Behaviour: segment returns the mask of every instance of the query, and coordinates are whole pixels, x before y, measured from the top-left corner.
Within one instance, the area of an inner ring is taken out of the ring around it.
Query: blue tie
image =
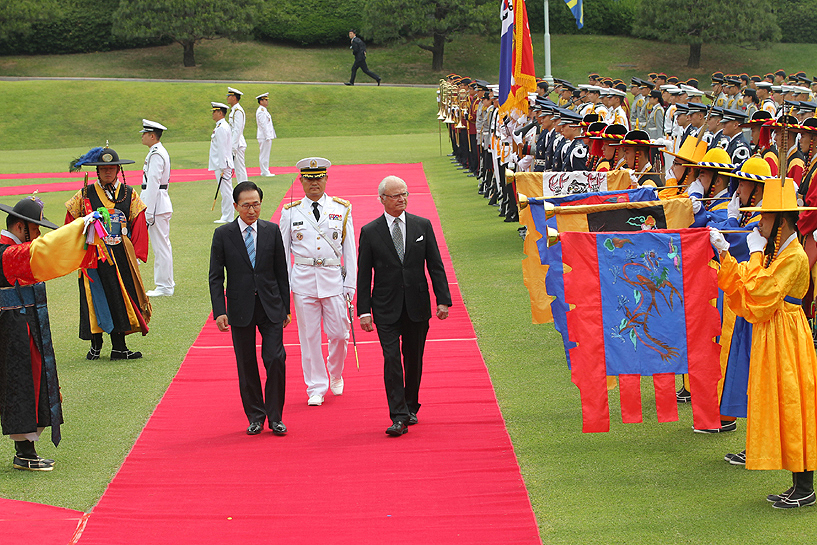
[[[245,244],[250,261],[253,268],[255,267],[255,256],[256,258],[255,246],[253,242],[253,226],[248,226],[245,231],[245,236],[244,238]]]

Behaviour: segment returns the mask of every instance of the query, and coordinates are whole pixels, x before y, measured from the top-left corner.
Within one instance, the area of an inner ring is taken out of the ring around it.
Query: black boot
[[[16,454],[13,460],[13,467],[16,469],[34,471],[48,471],[52,470],[55,462],[52,460],[42,458],[37,455],[33,442],[25,440],[23,441],[15,441]]]
[[[111,333],[111,340],[113,348],[112,349],[110,359],[115,360],[125,359],[129,360],[142,358],[142,353],[130,351],[126,346],[125,341],[125,335],[122,333]]]
[[[101,349],[103,344],[103,338],[101,333],[96,334],[92,334],[91,346],[86,356],[87,360],[98,360],[100,356]]]
[[[782,497],[772,505],[773,507],[782,509],[806,506],[815,504],[817,500],[813,487],[813,471],[805,471],[803,472],[793,473],[793,480],[794,484],[792,492],[788,496]]]

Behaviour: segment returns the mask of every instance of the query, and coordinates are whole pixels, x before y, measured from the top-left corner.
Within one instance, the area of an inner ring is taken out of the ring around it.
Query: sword
[[[211,211],[213,211],[220,192],[220,186],[222,182],[223,178],[223,174],[222,174],[218,182],[214,198],[214,201],[212,207],[211,206]]]
[[[359,358],[354,330],[353,305],[350,298],[347,296],[346,300],[347,302],[347,309],[350,321],[350,326],[353,342],[354,351],[358,372],[360,368]]]

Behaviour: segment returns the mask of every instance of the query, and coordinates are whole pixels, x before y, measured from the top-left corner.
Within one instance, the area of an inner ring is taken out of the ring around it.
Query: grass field
[[[304,48],[268,43],[236,43],[225,40],[204,42],[196,48],[197,67],[184,68],[181,63],[181,49],[178,45],[78,55],[0,57],[0,76],[37,77],[105,77],[244,81],[327,82],[339,83],[348,80],[353,57],[344,46]],[[624,37],[581,35],[552,35],[551,42],[553,76],[583,84],[588,73],[595,72],[629,81],[630,76],[642,76],[651,71],[663,71],[681,78],[698,77],[703,87],[709,84],[709,74],[717,70],[732,73],[764,74],[782,68],[790,73],[801,69],[810,75],[817,73],[817,44],[778,44],[757,50],[722,44],[704,44],[702,51],[701,68],[693,70],[686,68],[689,48],[685,46]],[[399,44],[387,47],[371,46],[368,52],[369,67],[382,77],[384,84],[438,84],[440,77],[450,72],[477,77],[494,82],[498,80],[499,41],[497,37],[474,35],[457,35],[446,46],[443,74],[431,71],[431,54],[411,44]],[[544,43],[542,34],[533,34],[532,39],[537,76],[544,76]],[[358,72],[359,83],[373,82],[364,74]]]
[[[612,430],[605,434],[582,434],[578,389],[571,383],[560,342],[551,325],[531,325],[527,295],[521,279],[521,243],[513,224],[504,224],[476,191],[475,182],[454,169],[439,147],[433,89],[334,87],[311,96],[305,87],[280,86],[311,102],[306,114],[286,120],[285,106],[275,121],[282,137],[273,144],[272,164],[290,166],[305,155],[323,155],[338,163],[422,162],[437,205],[459,283],[515,449],[545,543],[763,543],[791,541],[809,533],[812,509],[780,513],[764,501],[765,494],[783,491],[790,483],[786,472],[751,472],[723,463],[723,454],[743,449],[743,422],[736,433],[711,436],[692,434],[690,407],[680,406],[680,422],[656,424],[654,398],[647,384],[643,386],[644,425],[621,425],[615,391],[610,398]],[[76,278],[72,275],[49,282],[49,304],[67,421],[59,450],[43,443],[41,453],[58,459],[55,472],[41,475],[12,471],[10,441],[0,452],[0,496],[88,510],[99,498],[172,378],[209,311],[206,277],[209,244],[216,212],[209,212],[214,184],[209,180],[173,185],[173,236],[177,291],[173,298],[155,300],[151,334],[143,338],[129,337],[129,345],[147,356],[136,362],[85,361],[86,343],[77,339]],[[138,144],[139,119],[150,104],[163,104],[159,119],[171,127],[165,138],[175,168],[205,167],[211,119],[202,102],[223,96],[223,85],[191,82],[176,93],[175,84],[98,82],[85,86],[71,82],[13,82],[0,82],[0,97],[10,106],[39,92],[46,98],[37,105],[20,108],[0,121],[0,173],[66,171],[68,160],[109,138],[123,157],[134,159],[138,168],[147,149]],[[265,212],[272,214],[295,175],[253,179],[265,189]],[[47,217],[60,224],[68,193],[43,194]],[[251,120],[244,135],[249,136],[248,166],[257,167]],[[146,286],[153,287],[151,263],[141,267]],[[178,427],[200,425],[193,414]],[[43,72],[60,70],[44,61]],[[92,116],[106,105],[107,115]],[[800,66],[793,59],[779,66]],[[4,180],[1,185],[17,185],[18,181]],[[344,188],[330,188],[342,196]],[[770,61],[776,68],[782,57]]]

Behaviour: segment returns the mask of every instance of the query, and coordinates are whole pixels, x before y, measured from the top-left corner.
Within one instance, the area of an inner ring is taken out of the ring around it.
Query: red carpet
[[[0,187],[0,196],[17,195],[30,195],[36,191],[40,193],[58,191],[77,191],[83,186],[84,172],[70,173],[63,173],[0,174],[0,180],[17,180],[21,181],[34,179],[42,181],[29,184],[24,183],[16,186]],[[205,180],[214,180],[213,173],[205,169],[173,169],[170,182],[175,183]],[[126,177],[129,185],[137,185],[141,183],[141,176],[140,171],[132,172],[127,170]],[[270,171],[275,174],[279,174],[296,172],[296,169],[289,167],[271,167]],[[248,175],[253,176],[259,176],[255,168],[248,168]],[[89,182],[95,180],[94,172],[90,170]],[[69,178],[71,181],[49,181]]]
[[[85,518],[85,513],[69,509],[27,502],[4,499],[0,499],[0,525],[4,537],[0,541],[4,543],[10,543],[46,545],[67,545],[77,530],[78,526]]]
[[[307,407],[295,323],[285,330],[288,360],[287,399],[283,418],[290,431],[286,437],[275,437],[267,430],[257,437],[244,434],[247,423],[240,404],[230,334],[219,332],[210,318],[128,457],[91,515],[78,543],[82,545],[105,544],[331,544],[540,544],[537,526],[506,429],[458,287],[434,206],[421,165],[332,166],[328,192],[352,200],[356,229],[383,212],[375,193],[378,182],[389,173],[402,177],[410,186],[409,211],[432,219],[443,253],[455,305],[447,321],[432,320],[426,354],[418,424],[402,437],[390,438],[383,432],[390,424],[382,377],[382,357],[375,333],[364,333],[355,323],[361,370],[357,371],[351,345],[344,375],[347,389],[341,398],[329,394],[322,407]],[[298,182],[294,198],[302,196]]]

